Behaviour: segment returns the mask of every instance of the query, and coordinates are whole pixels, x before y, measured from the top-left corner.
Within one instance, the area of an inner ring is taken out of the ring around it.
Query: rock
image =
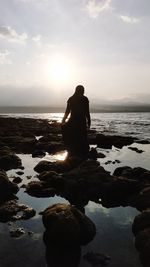
[[[24,234],[25,234],[25,232],[23,228],[19,228],[15,229],[11,229],[10,232],[10,236],[16,238],[18,238]]]
[[[139,210],[141,211],[146,209],[149,208],[150,208],[150,186],[145,188],[137,195],[136,196],[133,201],[134,206]]]
[[[145,151],[141,150],[137,149],[139,148],[133,147],[129,147],[127,148],[138,153],[143,153]]]
[[[150,252],[150,228],[146,228],[145,230],[140,231],[137,235],[135,239],[135,245],[136,249],[142,253],[146,254],[150,256],[149,254]]]
[[[35,210],[32,209],[27,206],[22,204],[18,204],[16,200],[11,200],[6,202],[0,203],[0,222],[4,222],[23,219],[28,219],[32,217],[36,214]],[[21,215],[20,213],[21,211],[22,213]],[[19,212],[19,215],[16,214],[18,214]]]
[[[23,208],[23,213],[21,219],[23,220],[27,220],[35,216],[36,215],[36,211],[34,209],[27,206],[25,206],[24,210]]]
[[[9,180],[5,171],[0,171],[0,200],[5,200],[14,198],[14,194],[16,194],[19,190],[18,186],[14,183],[10,181]]]
[[[98,154],[96,149],[95,148],[91,148],[91,149],[88,154],[88,158],[91,159],[96,160],[98,158]]]
[[[135,246],[137,250],[138,250],[140,254],[140,258],[141,262],[144,267],[149,267],[150,265],[150,228],[144,230],[139,232],[135,239]]]
[[[44,160],[42,161],[41,161],[35,166],[34,170],[39,173],[42,173],[44,171],[50,171],[54,169],[55,169],[54,164],[54,163]]]
[[[146,140],[136,140],[136,143],[141,144],[150,144],[150,141]]]
[[[78,267],[80,263],[81,255],[81,250],[80,246],[65,246],[58,243],[59,244],[53,244],[48,238],[48,234],[46,230],[44,233],[43,240],[46,246],[46,258],[47,266],[56,267]],[[59,252],[59,257],[58,255]]]
[[[132,227],[132,232],[133,230],[134,235],[136,235],[140,232],[146,229],[150,228],[150,209],[146,209],[148,210],[145,210],[141,213],[135,217]]]
[[[98,157],[96,158],[105,158],[106,156],[102,153],[98,152]]]
[[[67,158],[65,161],[61,161],[51,162],[45,160],[41,161],[35,166],[34,170],[39,173],[42,173],[44,171],[54,171],[59,172],[59,173],[68,171],[74,168],[80,164],[83,160],[79,158],[75,157],[69,157],[71,158]]]
[[[43,223],[46,229],[47,233],[48,239],[55,244],[60,243],[58,244],[71,245],[73,246],[78,245],[84,245],[90,242],[94,237],[96,233],[96,229],[94,224],[89,218],[74,207],[70,205],[64,204],[54,204],[41,213],[43,215],[42,217]]]
[[[65,150],[65,147],[62,141],[59,141],[55,142],[57,141],[48,142],[44,142],[38,141],[38,143],[36,145],[36,150],[43,150],[49,153],[50,154],[54,154],[61,151]]]
[[[23,173],[25,172],[19,171],[17,172],[16,173],[16,174],[21,175],[25,174]]]
[[[42,197],[50,197],[55,196],[56,190],[54,188],[50,188],[46,183],[39,181],[33,181],[29,183],[28,183],[26,187],[26,192],[30,195],[32,196],[41,198]]]
[[[21,159],[10,150],[5,148],[4,148],[0,150],[0,169],[2,169],[6,171],[12,169],[16,169],[20,167],[21,167]]]
[[[124,206],[128,206],[129,204],[130,197],[137,192],[137,181],[128,179],[124,177],[119,177],[111,176],[107,183],[104,184],[103,189],[103,193],[101,199],[101,203],[104,207],[108,208],[113,207]]]
[[[28,180],[32,178],[32,175],[29,175],[25,177],[28,179]]]
[[[35,157],[44,157],[46,154],[47,153],[41,150],[35,150],[32,154],[33,159]]]
[[[116,168],[113,174],[113,175],[118,176],[122,176],[127,178],[130,179],[136,180],[140,182],[140,183],[144,183],[146,182],[150,183],[150,171],[143,168],[139,167],[132,168],[128,166],[124,166],[122,167]]]
[[[132,168],[127,166],[122,166],[124,167],[120,167],[116,168],[113,174],[113,175],[118,176],[128,177],[128,179],[132,171]]]
[[[111,149],[113,145],[114,146],[118,148],[122,148],[124,146],[130,145],[134,142],[134,138],[130,137],[122,136],[118,136],[112,135],[114,136],[108,136],[101,134],[97,134],[96,139],[97,146],[102,148]]]
[[[22,179],[20,177],[16,177],[13,179],[13,183],[14,183],[18,184],[22,182]]]

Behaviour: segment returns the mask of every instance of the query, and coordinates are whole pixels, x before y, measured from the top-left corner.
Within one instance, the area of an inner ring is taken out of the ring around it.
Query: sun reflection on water
[[[55,155],[55,159],[57,160],[64,161],[66,158],[68,154],[68,152],[66,151],[64,152],[62,152]]]

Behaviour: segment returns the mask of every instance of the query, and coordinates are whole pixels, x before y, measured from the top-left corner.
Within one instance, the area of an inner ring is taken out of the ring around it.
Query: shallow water
[[[138,254],[134,246],[134,237],[132,233],[132,223],[135,216],[139,213],[136,209],[129,207],[124,208],[122,207],[107,209],[98,204],[91,202],[89,202],[85,209],[86,214],[96,224],[97,233],[93,241],[86,246],[82,248],[82,254],[79,267],[89,267],[91,266],[87,261],[82,258],[84,254],[91,251],[103,253],[112,257],[108,266],[113,267],[141,267]],[[43,237],[44,229],[39,212],[43,210],[51,204],[66,202],[66,200],[60,197],[42,198],[38,198],[32,197],[25,193],[21,188],[17,195],[19,198],[19,202],[26,204],[32,207],[37,211],[36,216],[29,220],[25,221],[19,221],[9,224],[0,223],[0,267],[10,267],[17,266],[26,267],[30,266],[43,267],[47,266],[45,255],[45,246],[43,242]],[[120,149],[113,148],[108,150],[98,149],[105,154],[106,158],[100,160],[101,165],[112,173],[117,167],[124,166],[129,166],[134,167],[139,166],[150,170],[149,158],[150,154],[150,145],[133,144],[132,146],[143,150],[143,153],[139,154],[134,151],[129,150],[127,146]],[[36,174],[33,169],[36,164],[42,159],[38,158],[32,158],[31,155],[22,155],[18,155],[22,160],[22,164],[25,168],[22,177],[25,184],[34,179],[36,179]],[[19,238],[11,238],[9,231],[17,226],[25,229],[26,233]],[[57,159],[62,159],[66,156],[66,152],[52,156],[47,154],[44,159],[54,161]],[[19,170],[12,170],[7,172],[10,178]],[[93,121],[94,127],[98,129],[97,123]],[[110,123],[108,129],[117,122]],[[107,114],[106,114],[103,123],[105,126]],[[121,162],[113,164],[115,160],[119,160]],[[115,131],[114,126],[112,126],[111,131]],[[102,125],[101,119],[99,119],[99,124]],[[54,117],[58,120],[61,116]],[[108,164],[104,164],[108,161],[112,161]],[[32,176],[29,180],[27,176]],[[143,120],[145,124],[146,117]]]
[[[111,134],[128,135],[137,137],[142,139],[146,139],[150,140],[150,112],[140,112],[136,113],[91,113],[92,123],[91,127],[96,129],[98,131],[104,133]],[[0,116],[14,117],[21,118],[25,118],[23,117],[29,118],[55,120],[59,122],[62,120],[63,114],[64,113],[26,113],[28,114],[20,113],[14,113],[4,114],[0,113]]]

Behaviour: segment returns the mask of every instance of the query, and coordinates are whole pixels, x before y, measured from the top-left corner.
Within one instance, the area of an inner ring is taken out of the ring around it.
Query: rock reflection
[[[71,247],[65,246],[58,244],[57,246],[55,243],[55,245],[50,242],[48,238],[47,232],[46,230],[43,236],[43,240],[46,247],[46,258],[47,266],[50,267],[78,267],[80,262],[81,256],[81,250],[80,246]]]

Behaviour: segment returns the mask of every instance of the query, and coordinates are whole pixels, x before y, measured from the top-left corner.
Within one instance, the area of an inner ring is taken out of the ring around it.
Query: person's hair
[[[83,95],[84,93],[84,87],[82,85],[78,85],[75,89],[75,94],[79,95]]]

